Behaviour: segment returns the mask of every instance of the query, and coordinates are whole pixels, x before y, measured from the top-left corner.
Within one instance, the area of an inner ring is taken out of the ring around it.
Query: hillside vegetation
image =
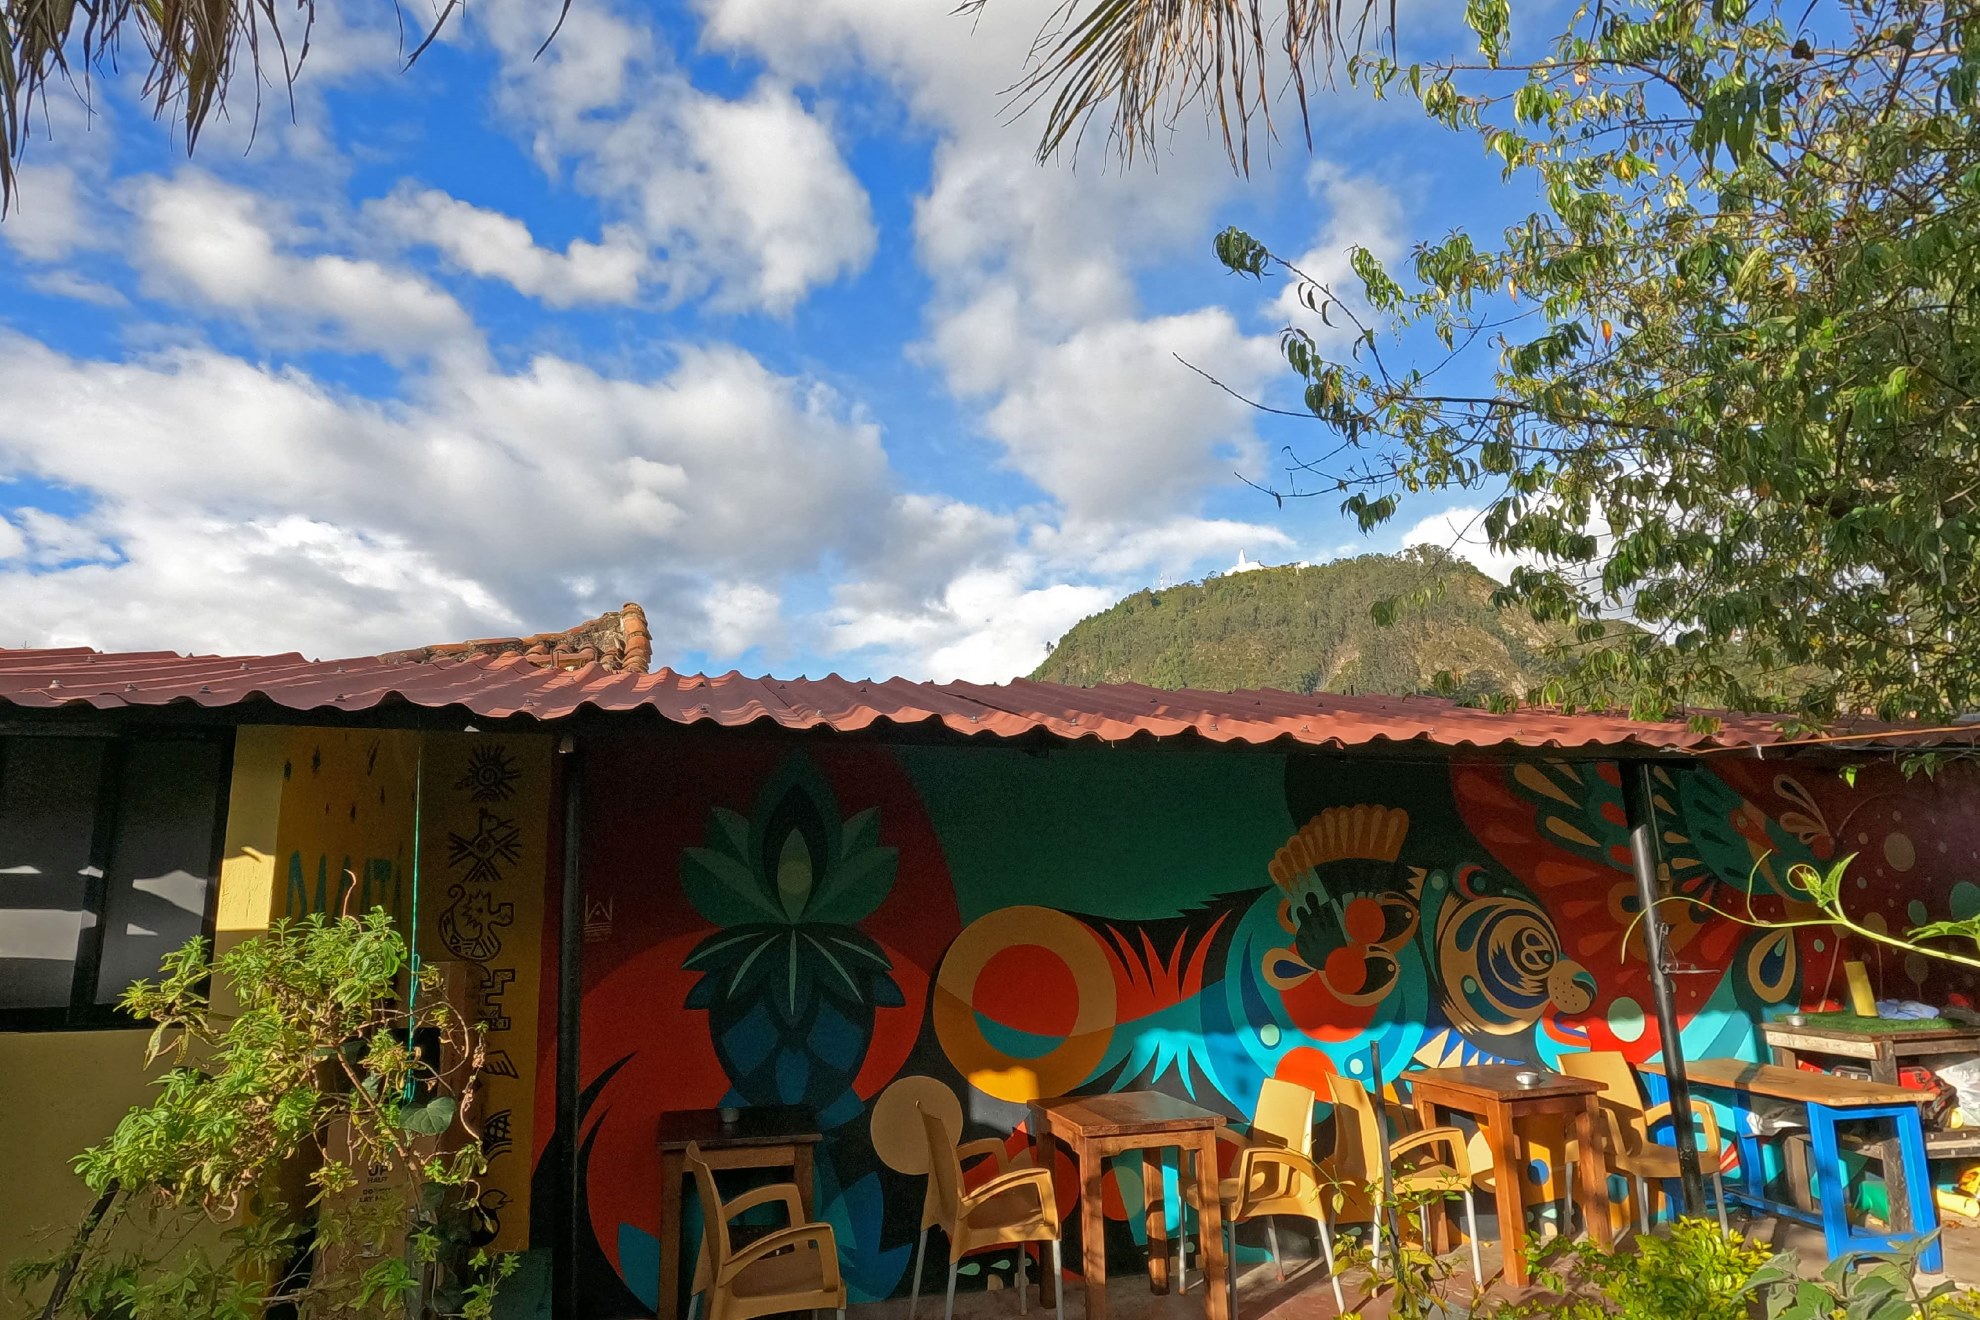
[[[1438,550],[1419,548],[1396,555],[1367,555],[1316,566],[1259,569],[1132,595],[1078,624],[1061,639],[1032,678],[1078,685],[1115,682],[1222,690],[1268,687],[1300,692],[1404,695],[1434,691],[1440,671],[1456,679],[1458,696],[1522,695],[1563,669],[1543,654],[1550,644],[1569,640],[1571,631],[1540,624],[1523,611],[1496,609],[1489,599],[1498,584],[1477,569]],[[1392,625],[1377,624],[1370,609],[1383,599],[1403,600]]]

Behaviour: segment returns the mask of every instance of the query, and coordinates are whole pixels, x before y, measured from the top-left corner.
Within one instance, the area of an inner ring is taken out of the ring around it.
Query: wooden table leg
[[[1166,1295],[1170,1289],[1168,1242],[1166,1219],[1166,1196],[1163,1147],[1144,1149],[1142,1156],[1145,1225],[1147,1241],[1147,1265],[1152,1291],[1158,1295]]]
[[[1579,1195],[1585,1226],[1598,1245],[1606,1250],[1613,1247],[1612,1224],[1608,1192],[1608,1180],[1602,1126],[1599,1122],[1599,1101],[1592,1095],[1585,1098],[1583,1107],[1574,1117],[1574,1135],[1580,1158],[1578,1167]]]
[[[1225,1257],[1215,1133],[1205,1131],[1195,1144],[1194,1175],[1188,1182],[1197,1220],[1208,1320],[1232,1320],[1227,1273],[1235,1265]]]
[[[1081,1179],[1080,1213],[1083,1259],[1083,1273],[1087,1320],[1104,1320],[1107,1314],[1104,1197],[1104,1160],[1083,1137],[1078,1142],[1075,1152]]]
[[[796,1143],[791,1150],[791,1164],[793,1181],[798,1190],[800,1201],[807,1222],[816,1221],[816,1213],[814,1189],[814,1148],[808,1143]]]
[[[1049,1117],[1043,1109],[1033,1106],[1029,1110],[1029,1134],[1033,1167],[1056,1171],[1054,1143]],[[1058,1291],[1063,1282],[1051,1268],[1049,1255],[1041,1252],[1039,1275],[1041,1306],[1048,1309],[1057,1305]]]
[[[1422,1216],[1426,1246],[1435,1256],[1446,1255],[1452,1248],[1449,1198],[1441,1198],[1435,1206],[1424,1206]],[[1414,1103],[1421,1127],[1425,1129],[1443,1125],[1443,1117],[1438,1106],[1419,1088],[1415,1088]],[[1393,1222],[1398,1232],[1406,1225],[1406,1215],[1398,1211]],[[1379,1170],[1374,1174],[1379,1179]]]
[[[1881,1161],[1887,1197],[1886,1223],[1896,1232],[1912,1229],[1910,1210],[1908,1179],[1904,1164],[1901,1144],[1894,1129],[1888,1138],[1877,1143],[1877,1158]],[[1900,1070],[1893,1040],[1879,1039],[1875,1044],[1870,1070],[1872,1082],[1898,1086]]]
[[[683,1232],[682,1215],[684,1168],[684,1152],[664,1151],[661,1156],[660,1245],[656,1320],[677,1320],[679,1313],[679,1293]]]
[[[1878,1040],[1875,1045],[1875,1052],[1871,1061],[1870,1072],[1872,1081],[1888,1085],[1897,1085],[1899,1072],[1894,1042],[1887,1040]]]
[[[1511,1108],[1503,1103],[1493,1103],[1486,1117],[1487,1137],[1493,1157],[1495,1195],[1506,1278],[1514,1287],[1525,1287],[1530,1280],[1525,1257],[1525,1232],[1521,1172],[1518,1151],[1519,1144]]]

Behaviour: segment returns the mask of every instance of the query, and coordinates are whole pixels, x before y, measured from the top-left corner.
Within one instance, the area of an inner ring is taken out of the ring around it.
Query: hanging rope
[[[411,874],[411,905],[408,936],[410,966],[407,1007],[408,1048],[418,1048],[412,1036],[421,964],[419,948],[420,867],[422,850],[423,774],[424,732],[415,734],[417,740]],[[408,1104],[414,1099],[414,1077],[409,1073],[406,1081],[404,1099]]]

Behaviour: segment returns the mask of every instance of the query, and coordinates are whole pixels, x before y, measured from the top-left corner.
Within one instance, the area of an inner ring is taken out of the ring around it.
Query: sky
[[[945,0],[579,0],[547,52],[548,0],[475,0],[409,71],[391,5],[322,5],[295,94],[241,83],[191,155],[117,77],[98,81],[93,106],[58,91],[43,103],[16,210],[0,228],[0,644],[335,656],[562,628],[634,599],[648,610],[658,663],[684,670],[1004,680],[1031,671],[1068,627],[1132,591],[1259,563],[1314,561],[1434,541],[1504,573],[1486,548],[1459,539],[1478,496],[1416,497],[1371,537],[1339,516],[1337,498],[1276,501],[1252,488],[1325,441],[1315,422],[1268,415],[1235,396],[1297,406],[1278,336],[1290,322],[1334,338],[1278,285],[1228,275],[1211,253],[1216,232],[1236,223],[1319,275],[1341,274],[1354,244],[1393,259],[1457,226],[1496,228],[1519,210],[1475,140],[1432,127],[1411,106],[1344,89],[1317,99],[1311,151],[1294,125],[1241,177],[1202,118],[1184,114],[1157,152],[1124,166],[1095,135],[1074,156],[1036,162],[1037,123],[1009,99],[1052,0],[994,0],[972,16]],[[1459,48],[1458,4],[1402,6],[1405,56]]]

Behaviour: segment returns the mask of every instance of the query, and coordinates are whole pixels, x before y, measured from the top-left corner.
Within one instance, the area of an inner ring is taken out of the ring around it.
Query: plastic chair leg
[[[1338,1311],[1345,1311],[1345,1305],[1331,1231],[1324,1216],[1315,1219],[1319,1250],[1324,1258]]]
[[[1235,1224],[1225,1223],[1224,1234],[1228,1303],[1228,1314],[1231,1320],[1239,1320],[1239,1298]]]
[[[1468,1188],[1462,1193],[1466,1215],[1466,1231],[1469,1243],[1474,1283],[1482,1285],[1483,1277],[1476,1221],[1475,1200],[1472,1190]]]
[[[915,1257],[911,1285],[911,1299],[908,1320],[914,1320],[918,1305],[919,1289],[922,1278],[926,1249],[931,1228],[925,1226],[919,1238]],[[694,1320],[692,1312],[688,1320]]]
[[[954,1320],[954,1309],[959,1263],[952,1259],[949,1266],[947,1281],[945,1312],[945,1320]]]
[[[1267,1217],[1266,1222],[1268,1248],[1275,1268],[1277,1281],[1282,1282],[1286,1279],[1283,1257],[1281,1253],[1275,1218]]]
[[[1029,1284],[1027,1276],[1029,1259],[1029,1244],[1019,1244],[1016,1268],[1016,1278],[1020,1304],[1019,1308],[1021,1317],[1028,1314],[1028,1300]]]
[[[1063,1277],[1061,1240],[1055,1238],[1052,1243],[1052,1263],[1057,1320],[1065,1320],[1065,1294],[1067,1290]]]

